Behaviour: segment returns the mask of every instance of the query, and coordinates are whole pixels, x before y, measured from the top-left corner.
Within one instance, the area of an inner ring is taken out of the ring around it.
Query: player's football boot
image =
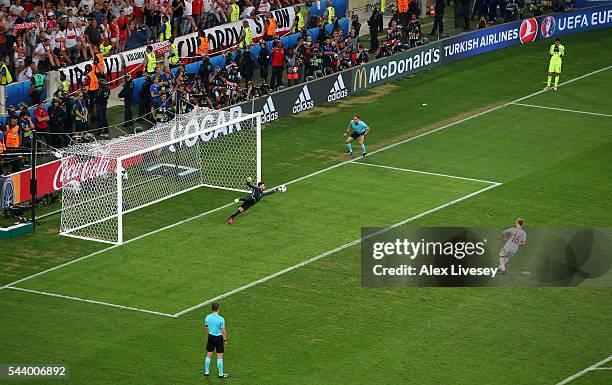
[[[220,380],[221,379],[230,377],[229,376],[229,374],[227,373],[222,374],[224,375],[219,375]]]
[[[553,90],[555,91],[559,91],[558,90],[557,86],[554,86]]]
[[[229,217],[227,219],[228,224],[231,225],[233,224],[233,218]]]
[[[362,155],[364,159],[367,155],[367,152],[362,154]]]

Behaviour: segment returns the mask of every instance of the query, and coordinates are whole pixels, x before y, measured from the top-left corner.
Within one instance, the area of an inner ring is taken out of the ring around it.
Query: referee
[[[213,352],[216,351],[217,355],[217,365],[219,372],[219,378],[227,378],[228,374],[223,371],[223,360],[224,346],[227,342],[227,336],[225,326],[225,321],[223,317],[219,315],[219,303],[212,303],[212,313],[205,317],[205,329],[207,337],[207,344],[206,349],[207,353],[205,361],[205,377],[210,375],[209,369]]]
[[[343,134],[343,138],[346,138],[345,142],[346,152],[348,156],[352,155],[352,147],[351,143],[353,140],[357,140],[361,148],[363,157],[366,157],[367,153],[365,143],[364,143],[366,135],[368,134],[370,129],[368,125],[355,114],[353,118],[350,122],[347,128]],[[352,130],[352,134],[347,137],[348,133]]]

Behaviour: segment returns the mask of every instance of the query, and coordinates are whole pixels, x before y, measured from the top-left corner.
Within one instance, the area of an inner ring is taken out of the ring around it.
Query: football
[[[285,185],[282,185],[278,187],[279,192],[286,192],[287,189]]]

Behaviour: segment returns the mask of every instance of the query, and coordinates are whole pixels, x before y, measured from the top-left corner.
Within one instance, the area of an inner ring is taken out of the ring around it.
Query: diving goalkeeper
[[[238,215],[244,212],[254,205],[260,201],[263,197],[271,195],[277,192],[284,192],[287,188],[283,185],[271,190],[265,190],[265,185],[263,181],[258,182],[256,187],[252,182],[252,178],[248,177],[246,180],[246,185],[253,190],[252,191],[251,194],[244,197],[234,199],[234,203],[243,202],[227,219],[229,225],[233,224],[233,219]]]

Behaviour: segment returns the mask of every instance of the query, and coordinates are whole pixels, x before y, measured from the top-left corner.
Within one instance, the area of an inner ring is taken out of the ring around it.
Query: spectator
[[[268,0],[261,0],[257,8],[257,13],[260,14],[266,14],[266,15],[270,14],[271,6]]]
[[[92,48],[98,46],[102,40],[102,36],[103,32],[102,28],[98,26],[97,20],[95,18],[91,18],[87,27],[85,28],[84,33],[87,42],[91,50]]]
[[[43,140],[48,148],[50,144],[49,135],[48,123],[50,119],[48,113],[46,109],[43,101],[40,101],[34,111],[35,126],[36,130],[37,137]]]
[[[244,0],[244,7],[242,12],[240,16],[240,19],[244,19],[253,18],[255,15],[255,8],[250,0]]]
[[[272,60],[272,76],[270,84],[270,88],[274,89],[282,85],[282,78],[285,59],[284,60],[285,53],[284,48],[281,42],[278,40],[273,43]]]

